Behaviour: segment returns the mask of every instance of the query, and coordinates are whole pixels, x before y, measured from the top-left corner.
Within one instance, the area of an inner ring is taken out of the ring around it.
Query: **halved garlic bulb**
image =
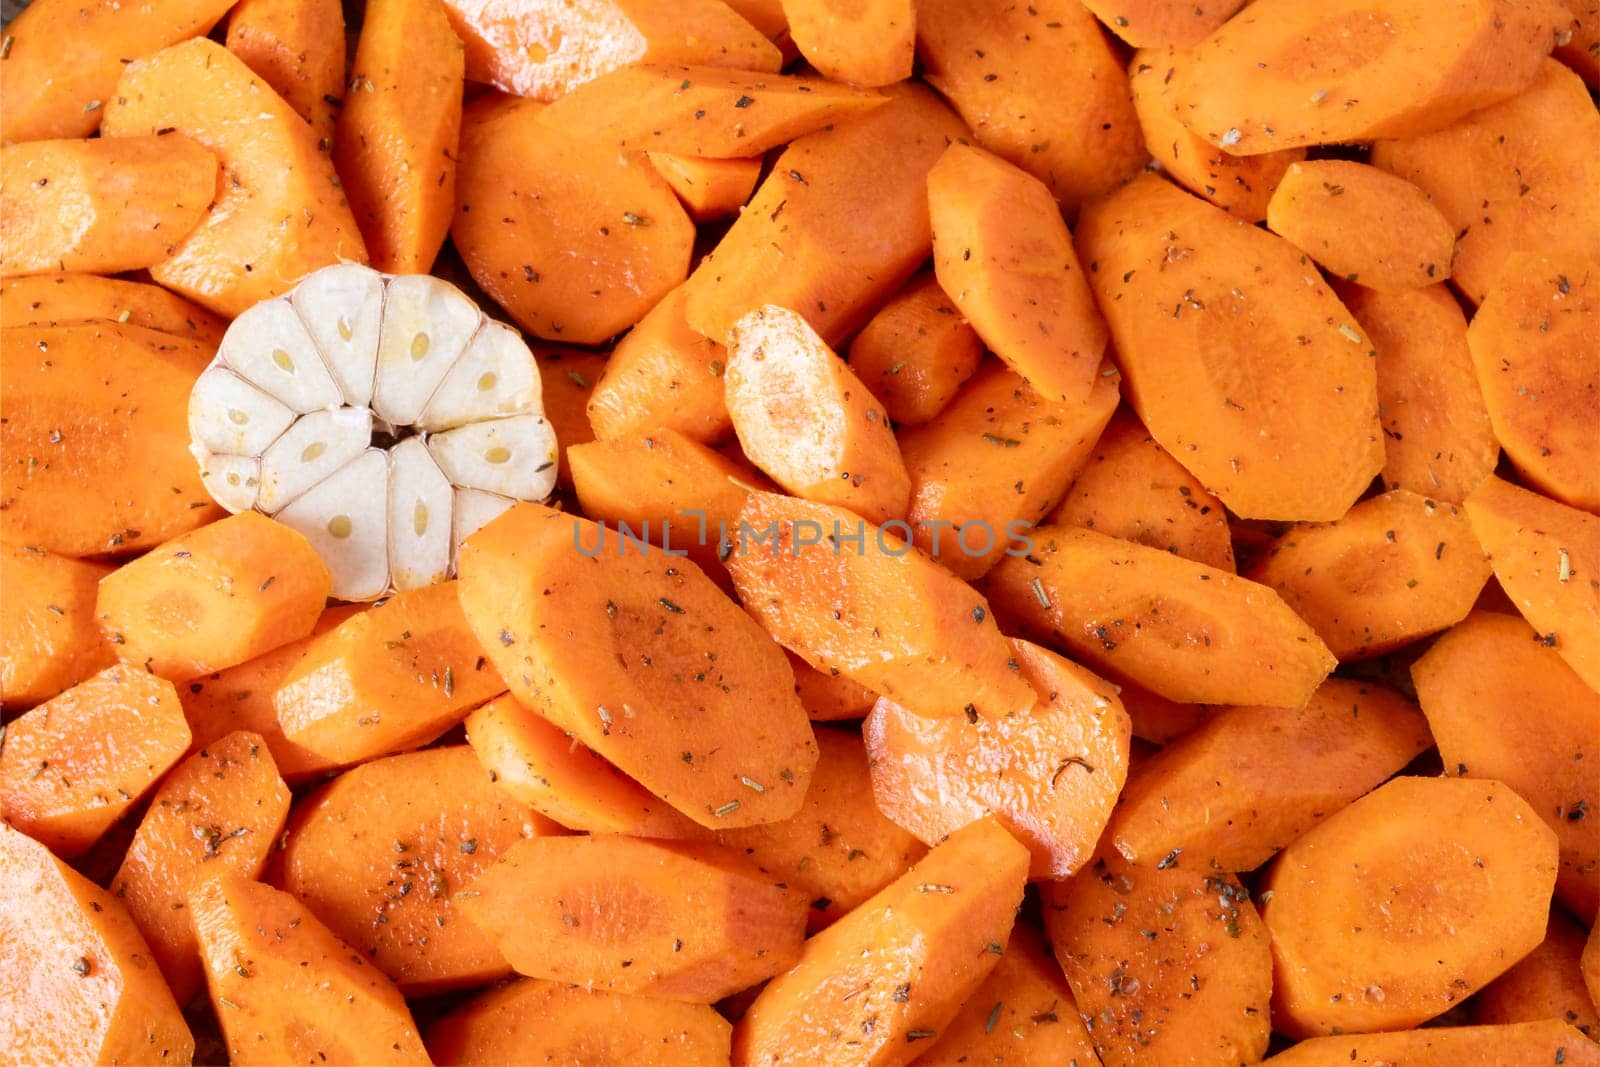
[[[188,405],[191,446],[209,493],[228,511],[259,510],[303,533],[332,571],[334,597],[359,602],[450,577],[461,541],[519,500],[546,500],[556,483],[557,440],[543,413],[538,368],[518,331],[487,318],[459,289],[429,275],[388,276],[356,264],[337,264],[304,277],[289,293],[249,308],[231,324],[210,367],[197,380]]]

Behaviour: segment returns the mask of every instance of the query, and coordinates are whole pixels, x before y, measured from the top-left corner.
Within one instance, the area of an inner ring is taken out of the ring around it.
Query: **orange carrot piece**
[[[455,204],[456,164],[462,116],[463,50],[438,0],[375,0],[367,5],[353,64],[352,87],[339,114],[332,155],[375,268],[390,273],[427,273],[449,231]]]
[[[345,89],[346,35],[342,4],[336,0],[240,0],[229,13],[226,46],[309,123],[321,149],[332,148],[332,139]]]
[[[462,120],[456,216],[450,232],[475,281],[520,325],[535,336],[572,343],[599,343],[634,323],[687,275],[695,229],[669,187],[642,156],[620,154],[610,147],[587,143],[537,121],[541,105],[529,100],[488,95],[469,105]]]
[[[704,830],[638,784],[583,744],[508,695],[500,697],[474,710],[465,720],[467,738],[478,758],[502,791],[567,828],[591,833],[620,833],[649,838],[692,838],[705,836]]]
[[[1229,0],[1201,5],[1176,4],[1161,0],[1089,0],[1085,5],[1104,26],[1126,43],[1137,48],[1188,47],[1199,43],[1225,23],[1243,4],[1243,0]]]
[[[1568,0],[1566,6],[1573,19],[1569,37],[1565,39],[1558,33],[1554,57],[1576,72],[1592,90],[1600,85],[1600,0]]]
[[[338,764],[354,763],[427,743],[463,718],[471,708],[505,691],[505,683],[488,661],[461,608],[453,580],[397,594],[380,606],[352,616],[334,629],[314,639],[273,695],[273,705],[286,739]]]
[[[1008,940],[1026,876],[1029,854],[994,819],[984,819],[955,832],[904,874],[827,929],[807,941],[798,963],[759,993],[734,1032],[734,1063],[771,1064],[785,1061],[906,1065],[943,1033],[999,961]]]
[[[1600,1014],[1590,999],[1581,970],[1581,959],[1586,937],[1584,929],[1556,908],[1552,910],[1541,944],[1472,999],[1472,1021],[1479,1025],[1500,1025],[1559,1018],[1593,1040],[1600,1032]]]
[[[187,749],[190,737],[173,684],[132,666],[120,665],[105,670],[6,724],[0,753],[0,810],[11,825],[68,859],[82,854],[155,784]]]
[[[1033,708],[1007,716],[968,722],[958,717],[926,718],[882,698],[862,727],[872,765],[872,785],[879,807],[893,820],[929,844],[990,813],[1031,851],[1030,876],[1036,879],[1065,879],[1089,860],[1126,779],[1130,724],[1113,686],[1072,663],[1024,641],[1011,642],[1020,672],[1040,696]]]
[[[1473,302],[1479,302],[1498,279],[1507,258],[1514,252],[1536,250],[1545,256],[1570,251],[1600,260],[1600,208],[1591,192],[1600,181],[1600,118],[1581,79],[1554,60],[1544,60],[1531,85],[1505,102],[1477,111],[1442,129],[1405,140],[1377,142],[1372,149],[1372,163],[1423,188],[1457,231],[1457,252],[1451,272],[1458,288]],[[1435,5],[1426,14],[1430,22],[1448,17]]]
[[[186,904],[190,892],[201,879],[225,872],[257,878],[278,840],[289,810],[290,795],[260,735],[237,731],[215,741],[175,766],[158,789],[109,888],[126,905],[177,1000],[186,1005],[204,986],[204,973]]]
[[[1184,866],[1203,871],[1240,872],[1256,868],[1312,826],[1382,783],[1430,746],[1428,723],[1414,704],[1389,689],[1349,679],[1329,679],[1301,709],[1238,707],[1222,709],[1142,763],[1130,776],[1106,835],[1120,854],[1131,862],[1149,865],[1181,855]]]
[[[1496,478],[1488,479],[1467,499],[1466,508],[1476,537],[1491,558],[1496,577],[1523,616],[1540,632],[1542,642],[1556,651],[1590,687],[1600,692],[1600,518],[1561,504]]]
[[[918,276],[878,311],[849,344],[848,359],[851,367],[883,405],[891,419],[901,426],[925,424],[943,409],[978,368],[985,350],[974,329],[962,318],[933,275],[926,272]]]
[[[1207,707],[1198,704],[1172,701],[1118,675],[1115,682],[1120,688],[1119,696],[1130,718],[1133,738],[1161,745],[1165,745],[1200,725],[1207,717]]]
[[[646,153],[650,163],[666,181],[695,222],[706,222],[736,216],[752,194],[761,174],[761,158],[712,159],[652,150]]]
[[[490,659],[519,700],[699,824],[718,829],[774,821],[798,811],[817,755],[808,720],[793,691],[793,678],[780,648],[691,561],[627,543],[614,532],[540,505],[515,506],[469,539],[460,557],[461,606]]]
[[[0,706],[11,711],[44,702],[117,661],[94,620],[94,604],[99,580],[113,569],[108,565],[64,558],[38,549],[6,543],[0,545],[0,588],[5,589],[6,609],[0,616]]]
[[[912,484],[909,514],[915,544],[963,579],[977,579],[1024,543],[1028,530],[1059,502],[1086,461],[1118,403],[1117,378],[1113,367],[1095,375],[1091,393],[1081,401],[1057,401],[1044,396],[1003,364],[995,362],[978,372],[936,419],[900,434],[901,449]]]
[[[1263,920],[1271,934],[1275,969],[1272,1014],[1274,1028],[1295,1038],[1348,1030],[1403,1029],[1432,1018],[1491,981],[1541,942],[1557,866],[1556,837],[1527,802],[1498,781],[1401,777],[1347,806],[1293,841],[1278,857],[1263,883]]]
[[[114,322],[146,328],[201,342],[213,348],[220,342],[227,323],[203,309],[155,285],[78,273],[54,273],[0,280],[0,320],[9,328],[29,325],[62,326]]]
[[[885,86],[911,77],[916,41],[916,12],[911,0],[782,0],[782,8],[793,42],[807,62],[829,79],[864,86]]]
[[[1600,732],[1600,694],[1587,686],[1522,619],[1491,612],[1476,612],[1442,636],[1411,668],[1411,676],[1447,775],[1500,780],[1526,798],[1556,834],[1561,848],[1555,894],[1579,915],[1592,918],[1600,906],[1600,828],[1592,810],[1599,808],[1591,762]]]
[[[825,727],[815,731],[820,755],[803,808],[794,816],[781,822],[717,832],[718,843],[747,855],[754,862],[804,894],[810,903],[806,927],[813,933],[833,923],[900,876],[926,853],[925,846],[882,813],[874,800],[867,752],[858,734]]]
[[[434,1022],[427,1030],[426,1043],[434,1062],[472,1067],[492,1067],[512,1063],[587,1064],[626,1064],[632,1067],[727,1067],[732,1027],[711,1006],[620,994],[537,979],[522,979],[481,994]]]
[[[835,671],[915,712],[931,716],[973,714],[996,717],[1033,707],[1037,696],[1012,663],[1012,652],[980,595],[889,530],[866,524],[846,510],[773,494],[751,493],[741,514],[739,531],[727,562],[742,602],[770,633],[820,671]]]
[[[100,583],[96,612],[99,623],[121,659],[178,682],[235,666],[309,634],[325,606],[332,577],[303,535],[256,512],[244,512],[175,538],[113,572]]]
[[[1147,155],[1122,63],[1094,17],[1082,4],[1066,0],[1040,0],[1024,5],[974,5],[964,0],[920,0],[918,7],[918,47],[926,79],[953,103],[980,145],[1046,183],[1070,216],[1081,202],[1112,189],[1144,165]]]
[[[163,260],[205,218],[217,189],[218,157],[183,135],[38,141],[0,149],[0,274],[15,275],[67,270],[107,274],[146,268]]]
[[[1391,1033],[1327,1036],[1301,1042],[1266,1061],[1274,1067],[1386,1067],[1397,1064],[1437,1064],[1449,1067],[1538,1067],[1558,1061],[1574,1067],[1600,1067],[1600,1052],[1575,1029],[1558,1018],[1500,1026],[1441,1026]]]
[[[207,880],[192,891],[187,904],[204,961],[211,998],[230,1063],[244,1067],[298,1062],[426,1065],[430,1062],[406,1004],[392,984],[289,894],[233,873]]]
[[[589,400],[608,363],[604,355],[578,349],[559,349],[542,346],[533,351],[540,374],[544,414],[555,432],[560,449],[558,483],[564,487],[571,488],[572,478],[566,452],[571,448],[594,440],[595,435],[586,410]]]
[[[841,126],[802,137],[784,151],[744,212],[686,283],[684,315],[690,327],[714,341],[728,344],[735,323],[756,309],[772,303],[802,314],[827,344],[836,345],[850,335],[926,260],[930,245],[926,176],[949,141],[962,133],[962,123],[927,90],[907,84],[886,90],[889,102]]]
[[[536,838],[515,844],[475,882],[474,893],[461,899],[462,912],[489,937],[519,973],[612,991],[709,1004],[785,970],[800,956],[807,905],[803,895],[725,848],[701,843],[651,841],[616,835]]]
[[[824,722],[861,719],[870,712],[877,698],[871,690],[843,675],[813,668],[796,654],[785,651],[796,678],[796,692],[813,722]]]
[[[735,323],[729,341],[729,360],[725,381],[726,401],[741,447],[751,461],[785,489],[805,499],[852,510],[876,524],[905,516],[912,485],[887,415],[850,367],[818,336],[801,313],[770,304],[755,310]]]
[[[685,318],[688,294],[686,286],[679,286],[662,298],[618,343],[593,389],[587,412],[596,438],[607,439],[659,428],[674,429],[698,441],[713,443],[731,435],[732,423],[726,405],[723,377],[728,356],[725,347],[690,328]]]
[[[1370,346],[1319,275],[1294,247],[1147,173],[1083,211],[1075,237],[1115,343],[1126,394],[1155,438],[1235,513],[1246,518],[1331,521],[1349,509],[1381,467],[1383,451]]]
[[[1044,526],[1031,531],[1032,551],[1025,557],[1009,557],[988,574],[984,587],[998,610],[1018,622],[1021,634],[1053,643],[1096,668],[1118,673],[1169,699],[1185,703],[1255,704],[1301,707],[1337,662],[1326,646],[1271,588],[1163,551],[1079,528]]]
[[[194,1040],[174,998],[149,959],[149,950],[120,901],[68,866],[40,843],[0,820],[0,895],[9,905],[0,910],[0,992],[6,1007],[0,1030],[8,1061],[189,1064],[194,1054]]]

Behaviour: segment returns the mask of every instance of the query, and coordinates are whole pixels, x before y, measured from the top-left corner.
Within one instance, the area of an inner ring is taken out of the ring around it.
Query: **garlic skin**
[[[248,309],[229,326],[212,364],[197,380],[189,402],[190,447],[209,493],[229,512],[257,509],[304,534],[333,573],[333,597],[364,602],[450,578],[462,541],[519,500],[545,501],[555,487],[558,446],[543,410],[538,366],[518,331],[486,317],[461,290],[431,275],[388,276],[358,264],[340,263],[307,275],[289,292]]]

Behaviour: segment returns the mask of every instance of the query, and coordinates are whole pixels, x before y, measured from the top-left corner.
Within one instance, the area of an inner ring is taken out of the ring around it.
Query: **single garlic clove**
[[[531,413],[541,406],[538,375],[529,348],[516,331],[500,323],[488,322],[482,326],[447,374],[418,420],[418,428],[432,432],[486,419]]]
[[[454,495],[453,524],[453,537],[457,553],[465,540],[518,502],[512,499],[475,489],[456,489]]]
[[[403,591],[431,584],[448,577],[452,555],[452,488],[420,439],[412,436],[395,445],[389,452],[388,512],[388,548],[390,580],[394,588]]]
[[[432,395],[478,329],[482,317],[474,304],[454,286],[425,274],[393,277],[388,283],[378,350],[377,370],[372,407],[378,417],[398,426],[416,423]]]
[[[192,391],[189,409],[189,429],[192,440],[211,453],[258,456],[294,421],[294,412],[229,370],[214,364],[200,375]]]
[[[372,600],[384,593],[390,581],[387,553],[387,461],[382,450],[369,449],[282,509],[275,518],[303,534],[333,573],[332,597],[354,601]]]
[[[553,490],[556,478],[556,437],[550,425],[541,415],[526,415],[469,424],[427,438],[427,447],[451,483],[459,487],[473,488],[526,500],[541,500]]]
[[[259,485],[260,461],[254,457],[231,455],[212,454],[200,457],[200,468],[202,483],[215,501],[231,513],[238,513],[252,509],[256,503]]]
[[[218,350],[218,360],[297,413],[339,406],[344,399],[292,303],[281,298],[262,302],[246,310],[229,327]]]
[[[290,298],[343,396],[344,403],[353,407],[368,407],[373,393],[379,337],[384,305],[384,275],[370,268],[354,263],[340,263],[318,270],[299,282]]]
[[[261,487],[257,507],[268,514],[273,514],[369,448],[373,431],[371,414],[366,408],[341,408],[312,412],[304,415],[266,450],[261,463]]]

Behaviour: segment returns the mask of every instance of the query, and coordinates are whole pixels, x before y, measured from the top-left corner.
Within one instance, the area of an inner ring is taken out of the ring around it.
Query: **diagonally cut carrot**
[[[322,149],[331,149],[334,127],[345,92],[346,33],[342,5],[338,0],[240,0],[229,13],[226,46],[309,123]]]
[[[94,604],[99,580],[112,571],[109,565],[65,558],[39,549],[7,543],[0,544],[0,586],[5,589],[6,609],[0,617],[0,706],[9,711],[28,707],[49,699],[115,662],[116,657],[94,620]]]
[[[28,325],[64,326],[98,322],[124,323],[199,341],[214,349],[219,344],[227,324],[224,320],[156,285],[86,274],[58,272],[7,279],[0,283],[0,318],[7,328]]]
[[[793,42],[807,62],[832,80],[865,86],[885,86],[911,77],[914,57],[916,14],[912,0],[782,0],[782,8]]]

